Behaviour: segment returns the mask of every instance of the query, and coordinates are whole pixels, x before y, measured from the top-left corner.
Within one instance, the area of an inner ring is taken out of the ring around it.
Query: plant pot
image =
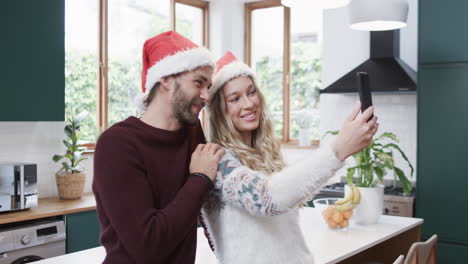
[[[378,185],[375,187],[357,187],[361,194],[361,199],[360,203],[354,210],[353,216],[351,219],[351,221],[357,224],[364,225],[368,225],[377,223],[379,219],[383,212],[384,192],[384,185]],[[350,190],[348,185],[345,185],[345,197]]]
[[[81,199],[84,188],[84,185],[86,177],[85,173],[74,173],[70,174],[57,172],[55,176],[56,176],[56,182],[59,195],[60,199],[66,200],[77,199]]]

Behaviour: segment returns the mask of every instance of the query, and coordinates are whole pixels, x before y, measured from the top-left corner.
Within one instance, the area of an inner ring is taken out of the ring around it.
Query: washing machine
[[[32,222],[22,226],[17,226],[3,230],[0,230],[0,264],[18,264],[29,263],[47,258],[58,256],[66,253],[66,234],[64,221],[60,220]]]

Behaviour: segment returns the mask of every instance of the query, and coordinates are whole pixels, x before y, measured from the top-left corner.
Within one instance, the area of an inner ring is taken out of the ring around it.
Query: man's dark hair
[[[160,82],[157,82],[152,88],[149,93],[145,100],[144,101],[144,106],[146,107],[150,106],[149,105],[156,95],[157,89],[159,88],[160,84]],[[169,75],[175,78],[179,77],[183,72],[181,73],[176,73],[178,74]]]
[[[145,99],[144,102],[144,106],[147,108],[155,96],[156,92],[156,91],[159,87],[160,86],[160,82],[157,82],[151,89],[148,95]]]

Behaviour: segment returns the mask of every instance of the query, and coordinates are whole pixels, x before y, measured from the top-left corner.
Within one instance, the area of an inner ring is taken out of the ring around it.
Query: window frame
[[[290,130],[290,102],[291,80],[291,8],[281,5],[281,0],[266,0],[262,1],[245,3],[244,11],[245,17],[245,43],[244,41],[245,54],[244,61],[250,66],[252,66],[252,15],[254,10],[276,7],[283,7],[283,18],[284,22],[283,33],[283,69],[282,73],[283,97],[283,125],[281,143],[288,148],[314,148],[320,144],[320,140],[312,140],[312,145],[307,147],[302,147],[298,146],[299,141],[296,139],[291,139]]]
[[[109,114],[108,103],[108,40],[108,0],[99,0],[98,19],[98,29],[99,33],[98,48],[98,58],[97,73],[98,77],[97,84],[98,93],[97,104],[97,120],[96,129],[100,132],[108,128],[108,118]],[[202,0],[165,0],[170,2],[170,9],[169,13],[170,25],[170,30],[175,30],[176,24],[176,3],[190,6],[202,9],[202,35],[202,45],[208,48],[209,38],[209,2]],[[93,152],[96,142],[84,144],[82,146],[87,148],[88,152]],[[202,125],[206,124],[205,116],[202,112]]]
[[[290,8],[282,5],[280,0],[264,0],[266,1],[253,2],[245,4],[245,57],[245,61],[247,65],[252,66],[252,15],[254,10],[276,7],[283,7],[283,19],[284,23],[283,30],[283,67],[282,76],[283,98],[283,120],[282,137],[281,139],[282,143],[292,143],[289,130],[290,122],[290,49],[290,33],[291,29],[290,24],[290,15],[291,13]]]

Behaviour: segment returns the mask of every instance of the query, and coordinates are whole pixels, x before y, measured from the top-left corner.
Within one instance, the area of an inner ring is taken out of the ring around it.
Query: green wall
[[[439,234],[438,253],[438,263],[468,263],[468,229],[466,225],[468,221],[468,166],[468,32],[466,28],[468,24],[468,0],[452,0],[448,1],[432,0],[419,1],[419,59],[418,82],[418,144],[417,157],[418,165],[416,207],[416,216],[424,219],[422,234],[423,240],[434,234]]]
[[[0,121],[63,121],[65,105],[64,100],[64,0],[14,0],[10,1],[2,1],[0,8],[0,30],[1,34],[0,49],[0,74]]]

